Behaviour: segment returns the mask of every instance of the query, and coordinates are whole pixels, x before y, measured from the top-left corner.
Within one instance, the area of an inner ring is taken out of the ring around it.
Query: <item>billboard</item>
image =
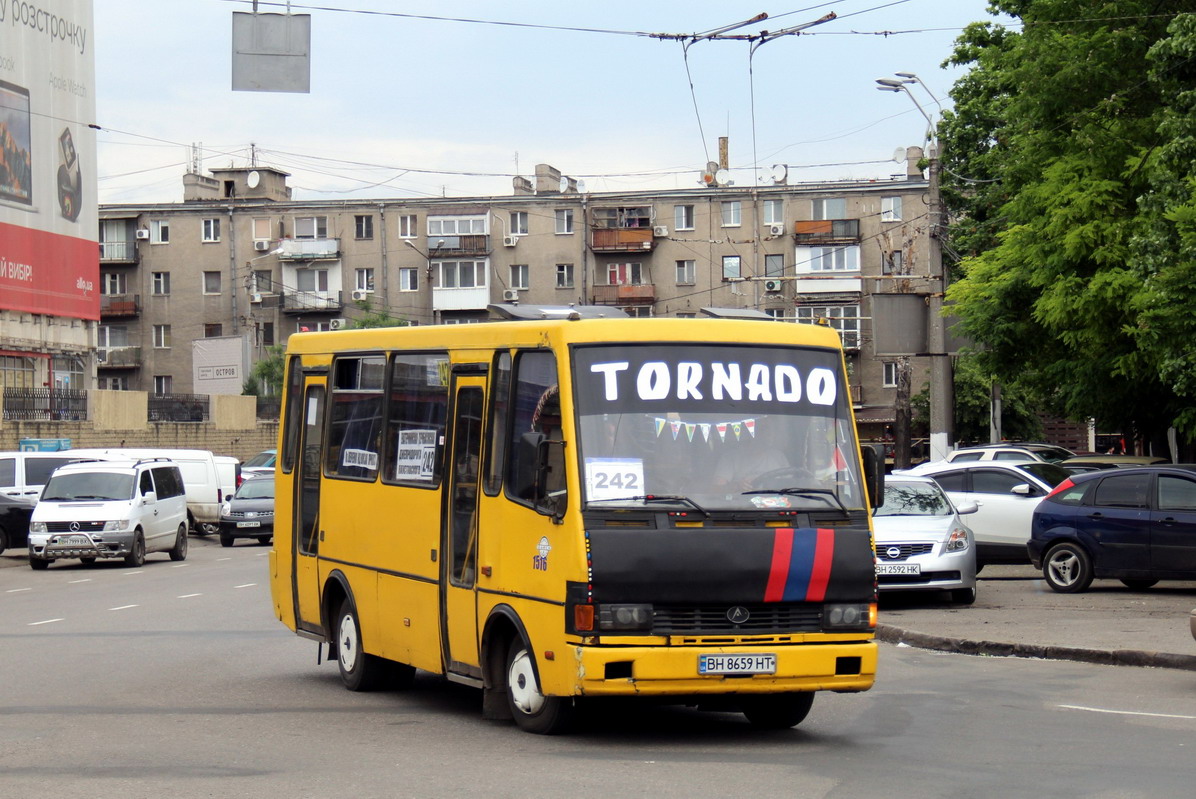
[[[95,119],[95,96],[92,0],[0,0],[0,309],[97,320],[100,311],[95,135],[89,124]]]
[[[199,394],[218,394],[241,395],[248,370],[250,348],[247,336],[238,335],[197,339],[192,342],[193,392]]]

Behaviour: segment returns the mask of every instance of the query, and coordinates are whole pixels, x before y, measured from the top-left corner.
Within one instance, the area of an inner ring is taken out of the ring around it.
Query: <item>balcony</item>
[[[137,250],[135,241],[111,241],[99,242],[100,257],[100,264],[137,264]]]
[[[281,307],[283,312],[289,314],[340,312],[343,308],[342,292],[321,292],[287,291],[280,295],[282,300]]]
[[[457,235],[429,236],[425,244],[430,258],[439,258],[451,256],[484,255],[490,252],[490,236],[483,234],[476,234],[472,235]]]
[[[132,346],[97,349],[97,361],[100,369],[138,369],[141,365],[141,347]]]
[[[287,239],[280,240],[277,256],[280,261],[298,261],[333,260],[340,257],[339,238],[329,239],[305,239],[301,240]]]
[[[591,249],[595,252],[641,252],[654,250],[655,246],[652,227],[632,228],[608,228],[594,227],[591,231]]]
[[[651,304],[655,302],[655,289],[654,284],[632,284],[628,285],[592,285],[591,303],[598,305],[634,305]]]
[[[859,220],[855,219],[848,220],[825,220],[799,221],[795,223],[795,239],[798,245],[829,244],[837,244],[854,243],[859,241]]]
[[[101,295],[101,301],[100,312],[102,317],[134,317],[140,314],[140,295],[125,295]]]

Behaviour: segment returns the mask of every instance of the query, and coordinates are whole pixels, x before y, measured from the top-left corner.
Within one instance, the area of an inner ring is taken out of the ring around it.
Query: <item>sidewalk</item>
[[[931,594],[881,594],[878,639],[889,643],[977,655],[1034,657],[1120,665],[1150,666],[1196,670],[1196,643],[1189,628],[1189,614],[1196,605],[1196,582],[1164,581],[1145,591],[1132,591],[1116,580],[1097,579],[1086,593],[1058,594],[1047,587],[1039,571],[1027,566],[986,566],[979,576],[977,601],[970,607],[953,606]]]

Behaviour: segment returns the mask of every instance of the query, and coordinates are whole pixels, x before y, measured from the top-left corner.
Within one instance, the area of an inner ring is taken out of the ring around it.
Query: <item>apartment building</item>
[[[666,191],[588,193],[551,166],[538,165],[534,180],[515,178],[511,196],[334,201],[294,201],[284,172],[267,167],[213,169],[210,176],[186,174],[183,203],[99,207],[102,299],[96,362],[97,387],[165,394],[194,392],[192,342],[202,338],[241,337],[252,360],[296,331],[335,329],[378,309],[417,325],[485,322],[490,303],[610,305],[635,316],[694,316],[705,306],[756,309],[791,323],[824,321],[838,329],[847,348],[855,409],[865,438],[879,438],[892,420],[898,363],[876,355],[871,322],[872,295],[930,291],[928,182],[917,167],[922,151],[910,147],[904,173],[875,180],[793,184],[779,182],[753,187],[705,185]],[[927,364],[914,358],[914,392],[922,385]]]

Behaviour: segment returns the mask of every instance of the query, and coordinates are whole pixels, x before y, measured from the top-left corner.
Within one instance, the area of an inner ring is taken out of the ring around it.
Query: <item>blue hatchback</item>
[[[1034,511],[1028,550],[1032,565],[1042,569],[1047,584],[1055,591],[1066,593],[1084,592],[1095,578],[1115,578],[1133,589],[1146,589],[1161,580],[1196,580],[1196,465],[1185,464],[1116,469],[1073,475],[1042,500]]]

